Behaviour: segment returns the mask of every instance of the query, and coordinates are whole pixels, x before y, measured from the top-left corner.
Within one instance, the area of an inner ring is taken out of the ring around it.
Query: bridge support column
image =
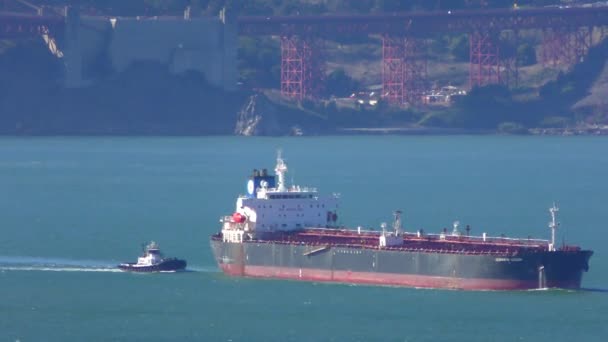
[[[386,35],[383,38],[383,46],[382,51],[383,55],[382,68],[383,92],[382,95],[389,103],[396,104],[403,104],[405,101],[405,68],[404,64],[405,38]]]
[[[499,84],[504,82],[501,76],[501,64],[498,43],[498,35],[486,32],[477,31],[470,34],[470,65],[469,84],[471,88],[478,86],[482,86],[490,84]]]
[[[321,60],[319,55],[320,51],[320,47],[315,45],[316,42],[311,38],[304,38],[296,36],[283,36],[281,39],[281,94],[286,97],[298,100],[300,101],[307,97],[317,97],[322,87],[323,79],[323,70]]]
[[[574,31],[574,52],[573,54],[575,58],[574,64],[580,62],[586,55],[593,44],[593,27],[580,27]]]
[[[542,62],[545,67],[551,65],[555,67],[559,64],[574,64],[580,62],[587,53],[593,42],[593,30],[589,27],[582,27],[578,28],[557,28],[547,29],[543,31],[542,55]]]
[[[65,39],[64,57],[65,75],[65,87],[78,87],[82,85],[82,54],[79,34],[80,26],[80,14],[78,9],[73,7],[65,7],[65,18],[66,22],[64,35]]]
[[[426,41],[419,39],[409,37],[405,39],[404,62],[404,88],[406,101],[411,105],[418,105],[422,103],[424,93],[428,90]]]
[[[506,47],[501,50],[500,58],[501,68],[501,80],[504,85],[517,87],[519,84],[519,64],[517,56],[517,48],[519,45],[519,31],[518,29],[510,31],[503,31],[500,38],[501,46]]]
[[[542,49],[542,53],[541,55],[543,67],[553,66],[554,67],[565,60],[569,60],[571,56],[567,55],[570,49],[566,48],[569,42],[567,34],[561,34],[555,29],[543,29]]]
[[[403,104],[407,102],[411,105],[417,105],[422,103],[422,97],[427,88],[427,70],[426,45],[424,41],[416,38],[399,36],[385,35],[383,38],[383,56],[382,67],[383,89],[382,95],[389,103],[396,104]]]

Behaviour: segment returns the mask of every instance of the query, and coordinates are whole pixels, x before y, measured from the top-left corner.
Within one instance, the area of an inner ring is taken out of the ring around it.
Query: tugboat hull
[[[135,263],[123,263],[117,266],[119,269],[125,271],[146,273],[147,272],[169,272],[182,271],[186,268],[187,264],[186,260],[176,259],[166,259],[161,262],[157,264],[151,265],[138,265]]]

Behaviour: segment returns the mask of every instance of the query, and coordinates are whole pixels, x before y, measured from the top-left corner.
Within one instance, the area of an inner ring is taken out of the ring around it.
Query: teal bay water
[[[259,138],[210,137],[204,138],[1,138],[0,148],[0,341],[163,341],[168,340],[239,341],[605,341],[608,336],[608,139],[596,137],[545,137],[451,136],[447,137],[359,136],[353,137]],[[378,227],[381,222],[391,220],[392,210],[403,209],[405,228],[437,232],[457,220],[472,227],[472,232],[548,238],[548,208],[555,200],[561,208],[559,239],[595,250],[583,284],[586,290],[501,292],[430,290],[227,278],[217,271],[209,249],[208,236],[219,229],[218,216],[232,212],[236,195],[245,191],[245,181],[253,168],[274,167],[276,148],[282,148],[290,168],[288,182],[319,187],[321,192],[339,192],[342,196],[341,223],[350,226]],[[186,258],[193,273],[141,275],[117,272],[112,267],[118,262],[136,259],[142,241],[157,240],[166,254]]]

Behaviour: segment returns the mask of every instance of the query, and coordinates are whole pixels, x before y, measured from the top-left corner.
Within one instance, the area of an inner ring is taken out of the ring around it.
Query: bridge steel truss
[[[311,37],[305,37],[293,35],[283,35],[281,38],[281,94],[286,97],[301,101],[305,98],[309,97],[313,98],[319,96],[322,89],[324,78],[323,60],[321,54],[321,42]]]
[[[384,35],[382,39],[382,74],[383,88],[382,95],[389,103],[398,104],[403,104],[407,102],[411,105],[417,105],[421,103],[423,94],[427,87],[427,66],[426,45],[424,40],[412,37],[404,36]]]
[[[494,83],[502,83],[501,71],[500,54],[497,35],[486,31],[476,31],[469,35],[470,47],[470,63],[469,81],[470,87],[481,86]]]
[[[544,64],[561,62],[574,63],[584,56],[593,42],[592,27],[601,28],[600,34],[605,35],[608,22],[608,7],[594,8],[577,8],[502,9],[490,10],[362,15],[238,17],[239,33],[243,35],[280,35],[284,32],[320,39],[354,35],[381,34],[382,38],[382,66],[383,94],[388,101],[395,103],[414,102],[424,90],[426,74],[426,59],[417,52],[423,50],[423,39],[437,33],[467,33],[470,40],[469,82],[471,87],[495,83],[508,85],[517,84],[518,68],[516,56],[503,50],[505,32],[513,33],[510,39],[516,39],[520,30],[545,30],[541,56]],[[299,47],[295,44],[296,48],[282,54],[282,68],[281,89],[284,95],[300,99],[315,94],[309,90],[311,85],[321,84],[321,80],[316,78],[325,74],[321,72],[306,72],[319,69],[319,64],[313,68],[306,58],[306,46]],[[302,57],[298,57],[297,51],[302,51]]]
[[[508,86],[517,86],[519,75],[519,67],[515,50],[518,41],[519,33],[517,30],[499,32],[491,30],[478,30],[469,34],[469,84],[470,88],[477,86],[484,86],[490,84],[500,84]]]
[[[541,58],[543,66],[556,66],[559,64],[574,64],[580,61],[587,53],[590,48],[593,44],[593,27],[585,26],[580,27],[570,26],[565,27],[557,27],[544,29],[543,34]],[[600,33],[600,41],[604,35]],[[603,30],[603,26],[599,29]]]
[[[283,94],[300,100],[319,95],[325,74],[321,56],[322,49],[317,44],[323,39],[343,35],[347,36],[358,35],[379,34],[383,36],[383,89],[389,93],[389,100],[397,102],[414,101],[423,84],[426,73],[426,59],[413,51],[422,50],[422,39],[437,33],[467,33],[470,37],[470,71],[469,80],[471,86],[493,83],[509,83],[512,75],[517,76],[517,66],[513,58],[504,54],[496,37],[505,31],[534,30],[544,30],[541,58],[544,65],[563,63],[574,63],[580,60],[592,45],[595,27],[600,29],[598,36],[605,37],[608,21],[608,6],[593,8],[566,8],[508,9],[438,12],[417,12],[390,14],[356,15],[241,17],[237,19],[239,35],[273,35],[281,37],[281,90]],[[49,15],[41,12],[37,15],[6,12],[0,12],[0,37],[40,36],[50,32],[63,32],[65,15]]]

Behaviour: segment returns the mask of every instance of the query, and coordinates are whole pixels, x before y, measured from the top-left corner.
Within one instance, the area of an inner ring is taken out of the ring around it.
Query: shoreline
[[[516,136],[608,136],[608,127],[596,128],[533,128],[521,133],[509,133],[492,130],[477,129],[424,127],[353,127],[349,128],[338,128],[332,132],[317,133],[303,132],[297,135],[290,134],[276,135],[251,135],[254,137],[287,137],[291,136],[298,137],[344,136],[365,135],[373,136],[392,135],[431,136],[462,135],[501,135],[505,136],[509,135]],[[30,134],[4,134],[0,133],[0,138],[13,138],[62,137],[115,137],[119,138],[138,137],[144,138],[151,137],[227,137],[231,136],[235,137],[246,136],[232,133],[233,132],[220,133],[220,132],[201,134],[194,134],[186,130],[182,133],[176,132],[151,132],[147,133],[135,132],[134,133],[124,132],[119,133],[113,132],[65,132]]]

